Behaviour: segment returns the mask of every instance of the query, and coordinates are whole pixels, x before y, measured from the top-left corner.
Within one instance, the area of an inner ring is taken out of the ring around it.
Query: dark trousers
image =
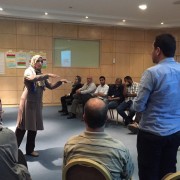
[[[26,150],[26,154],[30,154],[34,151],[35,145],[35,140],[37,132],[38,131],[33,131],[29,130],[27,131],[27,135]],[[22,130],[18,128],[17,127],[15,132],[17,140],[18,147],[19,147],[22,141],[25,134],[26,130]]]
[[[180,144],[180,131],[174,134],[167,136],[159,136],[139,130],[137,138],[137,142],[138,160],[139,176],[139,180],[158,180],[162,179],[162,177],[169,173],[173,173],[176,172],[176,167],[177,159],[176,159],[178,148]]]
[[[132,103],[131,99],[130,101],[126,102],[125,101],[119,104],[118,108],[117,106],[117,112],[124,118],[122,119],[127,119],[128,118],[132,119],[135,114],[135,111],[131,109]],[[129,115],[127,116],[128,115],[124,112],[128,109],[129,111]]]
[[[72,103],[72,97],[70,96],[62,96],[61,99],[62,109],[64,112],[68,112],[67,105],[67,103]]]
[[[83,106],[84,107],[87,101],[93,97],[92,95],[88,93],[89,94],[81,94],[81,95]]]

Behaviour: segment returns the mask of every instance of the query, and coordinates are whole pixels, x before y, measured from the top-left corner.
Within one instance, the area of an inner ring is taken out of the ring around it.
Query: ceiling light
[[[3,8],[0,7],[0,11],[3,11]]]
[[[163,23],[165,22],[161,22],[161,25],[165,24]]]
[[[138,9],[145,10],[147,9],[147,5],[146,4],[142,4],[138,6],[140,8]]]
[[[48,15],[47,11],[46,13],[45,11],[45,15]]]
[[[124,19],[121,21],[126,22],[126,20]]]
[[[88,19],[90,17],[87,16],[84,18]]]

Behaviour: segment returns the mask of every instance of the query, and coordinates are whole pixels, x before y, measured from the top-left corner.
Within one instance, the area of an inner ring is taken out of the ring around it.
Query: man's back
[[[69,140],[66,144],[64,150],[64,165],[66,165],[69,160],[76,158],[85,157],[96,161],[108,168],[112,176],[113,180],[125,178],[130,178],[132,175],[134,169],[131,157],[130,156],[129,152],[125,146],[119,141],[114,139],[105,133],[103,132],[93,132],[85,131],[85,132],[77,136],[75,136],[69,139]]]

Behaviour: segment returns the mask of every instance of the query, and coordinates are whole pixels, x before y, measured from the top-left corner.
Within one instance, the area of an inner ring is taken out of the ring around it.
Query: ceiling
[[[0,11],[0,19],[8,18],[39,20],[51,22],[67,22],[80,23],[95,24],[111,26],[129,27],[148,28],[176,27],[180,27],[180,0],[1,0],[0,5],[3,9],[3,11]],[[138,5],[143,3],[146,3],[148,7],[145,11],[139,10]],[[127,22],[121,22],[124,18]],[[48,15],[43,14],[48,11]],[[86,16],[90,17],[87,19],[84,17]],[[159,24],[164,21],[163,25]]]

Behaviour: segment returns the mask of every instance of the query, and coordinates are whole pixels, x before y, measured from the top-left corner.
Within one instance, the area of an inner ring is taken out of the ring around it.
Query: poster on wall
[[[4,52],[0,52],[0,74],[5,74],[5,63]]]
[[[32,57],[37,54],[37,53],[33,51],[29,51],[29,53],[28,51],[26,56],[27,60],[27,68],[29,65]]]
[[[71,67],[71,51],[69,50],[63,50],[60,52],[61,66],[64,67]]]
[[[11,51],[9,51],[8,53],[7,51],[5,58],[6,56],[5,60],[6,58],[6,66],[9,68],[16,68],[16,53]]]
[[[17,52],[16,55],[16,65],[17,63],[16,68],[26,68],[28,65],[27,57],[27,53],[25,52]]]
[[[39,54],[42,56],[43,60],[43,68],[47,68],[47,62],[46,53],[41,51],[42,52],[38,52],[38,53],[33,51],[25,52],[21,51],[17,52],[12,52],[10,49],[9,51],[5,53],[5,54],[4,56],[4,52],[1,58],[5,56],[4,60],[6,63],[7,68],[27,68],[29,66],[31,59],[34,55]],[[3,68],[3,66],[0,67]]]

